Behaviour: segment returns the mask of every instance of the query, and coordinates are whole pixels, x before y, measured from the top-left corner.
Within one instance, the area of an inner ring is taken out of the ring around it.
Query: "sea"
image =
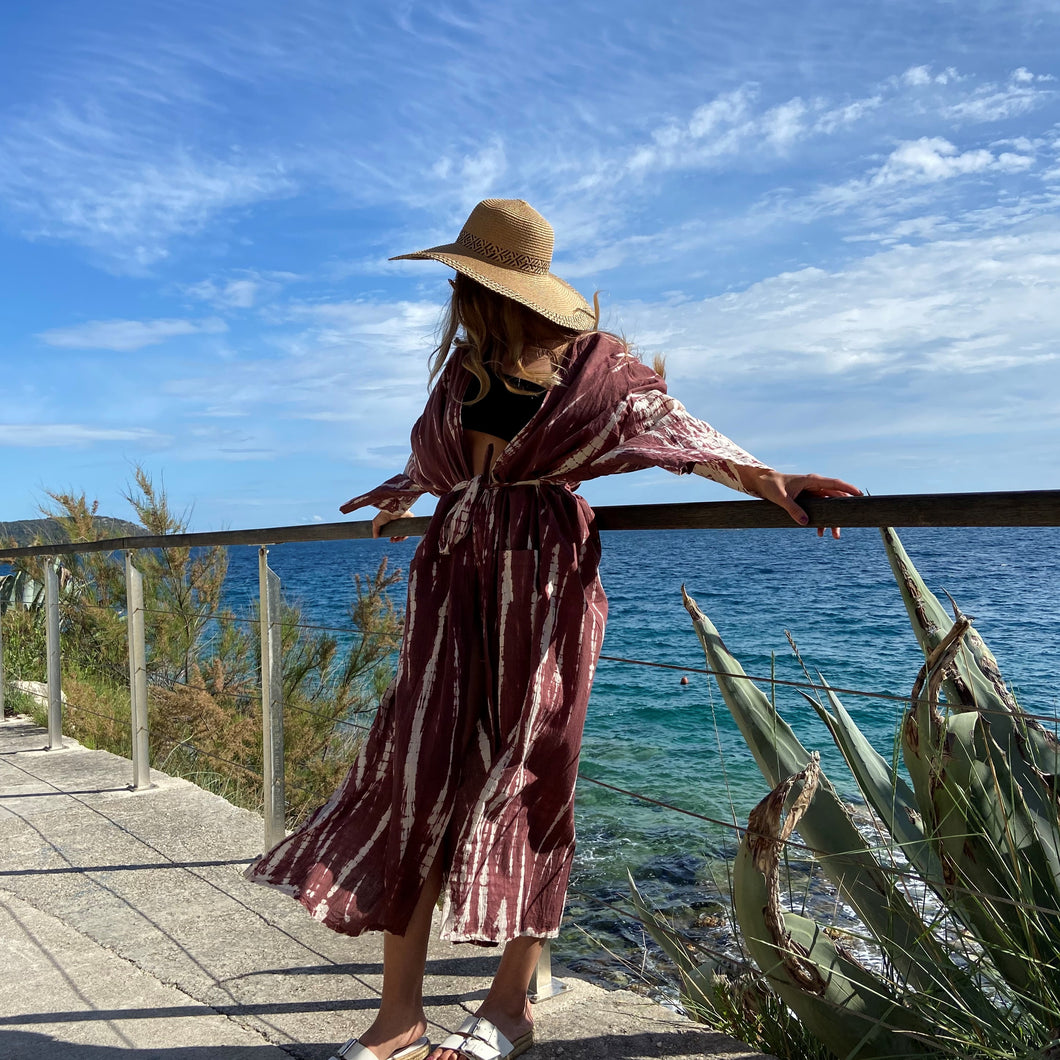
[[[560,959],[581,971],[620,983],[658,982],[658,956],[629,912],[629,876],[670,921],[710,950],[733,954],[737,948],[728,914],[727,871],[737,844],[735,827],[768,791],[711,677],[694,671],[707,665],[682,599],[682,585],[718,629],[729,650],[758,682],[808,749],[820,751],[825,774],[856,808],[858,792],[824,726],[796,688],[770,684],[768,679],[807,680],[787,638],[794,640],[804,663],[834,686],[890,696],[907,696],[923,661],[876,529],[846,529],[839,541],[794,529],[604,532],[601,574],[610,603],[603,656],[692,668],[690,673],[603,658],[597,671],[585,729],[576,813],[578,844],[565,926],[555,948]],[[935,594],[949,593],[982,634],[1024,710],[1053,720],[1060,714],[1060,613],[1060,528],[914,528],[898,531],[911,559]],[[355,574],[371,574],[385,554],[392,569],[406,570],[416,544],[367,541],[286,544],[270,549],[269,560],[289,596],[302,604],[308,621],[339,627],[346,625]],[[881,754],[892,755],[902,703],[892,698],[842,693],[843,704]],[[257,551],[233,548],[226,595],[238,607],[257,592]],[[600,781],[634,794],[618,793],[591,782]],[[393,590],[398,603],[404,598],[404,583]],[[832,901],[821,886],[820,902]]]

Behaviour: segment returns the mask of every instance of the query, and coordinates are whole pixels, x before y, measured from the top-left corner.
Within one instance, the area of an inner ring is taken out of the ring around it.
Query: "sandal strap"
[[[329,1060],[377,1060],[374,1053],[356,1039],[350,1038],[342,1047],[338,1049],[334,1057],[329,1058]]]
[[[330,1060],[377,1060],[375,1054],[357,1039],[349,1039]],[[391,1054],[390,1060],[401,1060],[406,1057],[421,1056],[426,1057],[430,1050],[430,1041],[425,1035],[410,1045]]]
[[[473,1060],[503,1060],[512,1053],[514,1046],[494,1024],[483,1018],[471,1016],[466,1019],[457,1032],[449,1036],[441,1043],[440,1048],[454,1050]]]

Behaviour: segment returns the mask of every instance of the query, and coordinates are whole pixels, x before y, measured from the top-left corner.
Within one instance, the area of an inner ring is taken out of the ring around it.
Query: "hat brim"
[[[490,263],[468,254],[466,249],[458,244],[449,244],[411,253],[394,256],[388,260],[436,260],[475,280],[496,293],[509,297],[562,327],[578,331],[590,330],[596,326],[596,315],[587,301],[575,288],[553,273],[533,274]]]

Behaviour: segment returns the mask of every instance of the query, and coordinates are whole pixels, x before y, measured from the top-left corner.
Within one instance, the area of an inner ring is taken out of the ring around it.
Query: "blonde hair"
[[[552,387],[560,381],[558,369],[571,342],[583,332],[558,325],[518,302],[491,290],[462,273],[457,274],[452,284],[452,294],[440,326],[440,340],[430,363],[430,383],[434,381],[451,357],[460,357],[463,365],[479,382],[478,394],[469,404],[481,400],[489,390],[490,379],[485,366],[490,364],[507,389],[515,393],[531,393],[520,388],[512,380],[521,377],[545,387]],[[529,367],[541,359],[543,352],[549,355],[549,368]],[[599,319],[599,299],[594,295],[595,320],[594,331]]]

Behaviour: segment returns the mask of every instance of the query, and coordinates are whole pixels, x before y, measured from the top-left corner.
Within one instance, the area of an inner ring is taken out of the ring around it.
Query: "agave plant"
[[[773,791],[752,811],[732,869],[733,907],[745,948],[772,989],[831,1053],[845,1060],[931,1055],[999,1057],[1060,1056],[1060,825],[1058,818],[1060,743],[1021,709],[1003,682],[996,661],[965,615],[954,605],[952,618],[925,585],[892,529],[883,529],[884,545],[926,662],[917,676],[899,733],[908,782],[897,765],[872,747],[822,677],[823,699],[808,698],[831,733],[876,820],[892,842],[870,843],[819,767],[818,756],[805,749],[766,695],[751,683],[709,620],[685,593],[685,603],[727,706]],[[801,842],[865,927],[865,936],[881,955],[882,972],[859,962],[826,926],[782,908],[780,858],[796,826]],[[698,964],[683,941],[642,902],[634,887],[634,898],[648,931],[678,963],[685,998],[700,1005],[717,992],[719,970],[712,962]]]
[[[11,608],[26,610],[35,610],[41,607],[43,603],[44,586],[23,569],[19,569],[8,574],[0,575],[0,614]]]

